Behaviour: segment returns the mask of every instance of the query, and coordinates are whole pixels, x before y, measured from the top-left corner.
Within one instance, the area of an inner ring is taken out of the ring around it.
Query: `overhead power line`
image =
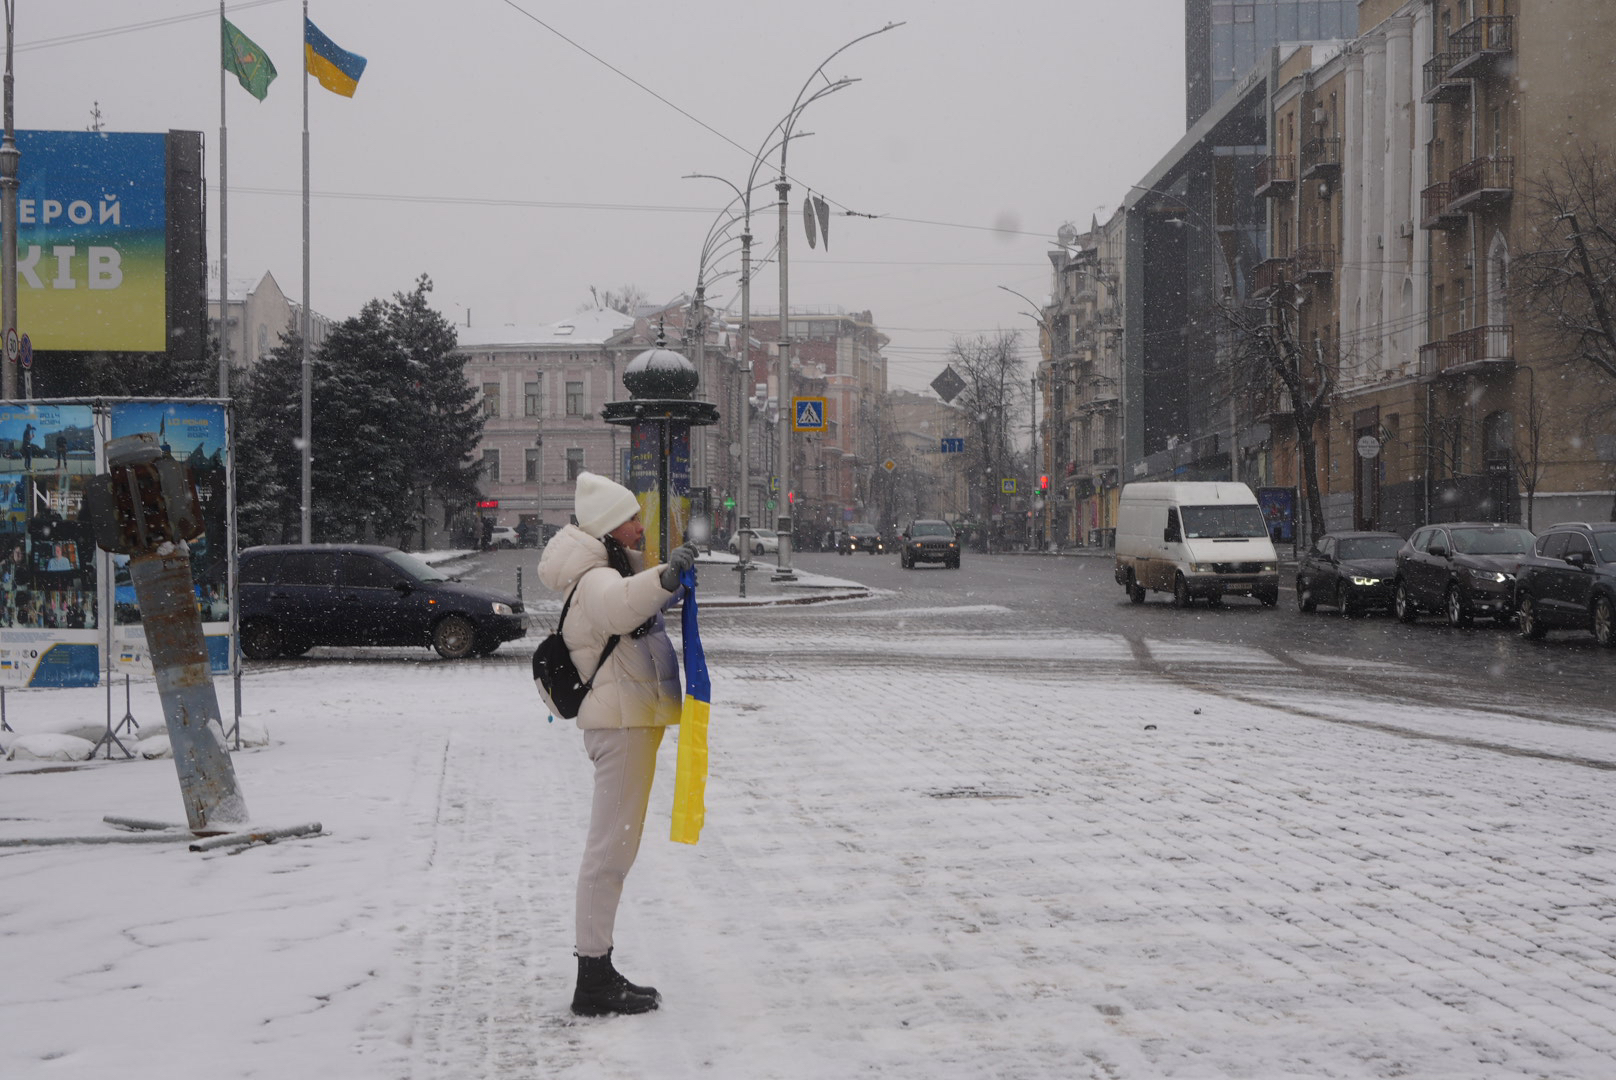
[[[218,8],[210,9],[118,26],[86,31],[14,45],[15,52],[24,52],[86,42],[151,29],[218,17]],[[285,2],[286,0],[244,0],[228,7],[230,11],[243,10]]]

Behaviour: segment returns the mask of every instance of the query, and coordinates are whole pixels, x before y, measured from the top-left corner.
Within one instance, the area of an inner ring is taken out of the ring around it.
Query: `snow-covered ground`
[[[570,1015],[572,896],[590,781],[578,731],[541,713],[520,646],[482,662],[446,664],[419,650],[380,650],[355,661],[262,665],[244,679],[245,713],[271,740],[233,758],[255,825],[324,824],[325,835],[230,854],[188,852],[184,844],[0,849],[0,1078],[710,1078],[746,1080],[1073,1078],[1545,1077],[1605,1080],[1616,1062],[1616,860],[1610,838],[1616,734],[1597,722],[1538,727],[1458,707],[1399,710],[1394,730],[1379,706],[1321,693],[1225,693],[1193,683],[1198,655],[1210,680],[1247,666],[1261,679],[1262,653],[1150,643],[1168,679],[1119,639],[958,633],[960,619],[992,617],[992,606],[886,612],[842,604],[797,631],[789,613],[708,617],[715,694],[706,833],[695,848],[667,841],[674,745],[666,743],[646,838],[618,926],[619,966],[664,992],[664,1009],[644,1017],[579,1020]],[[172,761],[137,759],[51,771],[37,763],[0,763],[0,838],[108,834],[102,814],[183,821]],[[21,730],[105,713],[105,690],[9,693],[8,718]],[[137,684],[133,712],[144,726],[162,726],[155,691]]]

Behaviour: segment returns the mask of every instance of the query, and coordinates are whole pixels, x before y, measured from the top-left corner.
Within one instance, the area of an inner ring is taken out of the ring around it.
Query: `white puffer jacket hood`
[[[595,671],[602,651],[613,633],[622,637],[595,680],[577,716],[577,727],[587,729],[670,725],[678,723],[683,696],[677,658],[660,613],[675,597],[660,586],[660,566],[645,569],[643,554],[631,551],[627,554],[636,573],[626,578],[610,567],[604,542],[569,524],[547,543],[537,564],[540,581],[555,592],[573,595],[562,632],[574,663],[586,682]],[[638,626],[654,616],[655,627],[640,639],[629,636]]]

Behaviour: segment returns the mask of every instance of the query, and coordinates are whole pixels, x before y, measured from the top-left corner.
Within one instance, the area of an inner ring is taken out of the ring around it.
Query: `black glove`
[[[661,572],[660,583],[665,590],[672,592],[678,589],[680,575],[695,564],[698,552],[693,545],[686,543],[670,552],[666,563]]]

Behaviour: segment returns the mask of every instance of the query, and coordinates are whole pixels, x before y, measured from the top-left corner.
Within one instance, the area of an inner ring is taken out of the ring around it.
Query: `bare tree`
[[[588,286],[593,301],[579,306],[578,312],[582,312],[601,309],[607,309],[630,315],[638,308],[646,304],[648,295],[635,284],[624,284],[615,289],[598,289],[595,285]]]
[[[1536,395],[1534,386],[1528,397],[1526,411],[1517,428],[1511,454],[1511,459],[1521,488],[1525,495],[1526,515],[1525,523],[1528,530],[1534,530],[1534,505],[1535,493],[1542,479],[1544,468],[1542,445],[1546,420],[1546,411],[1543,401]]]
[[[1526,180],[1528,250],[1517,257],[1511,269],[1509,289],[1521,321],[1537,332],[1551,351],[1548,357],[1573,367],[1586,363],[1601,375],[1577,396],[1588,405],[1585,423],[1605,418],[1616,406],[1616,336],[1616,158],[1604,146],[1576,144],[1540,174]],[[1616,503],[1613,499],[1610,518],[1616,521]]]
[[[956,400],[963,411],[968,425],[967,464],[971,497],[980,520],[990,521],[995,513],[1002,514],[1004,502],[999,483],[1016,461],[1010,440],[1019,423],[1021,400],[1027,389],[1015,332],[1000,330],[993,336],[954,337],[947,359],[966,384]]]
[[[1616,380],[1616,161],[1604,148],[1577,145],[1525,185],[1528,198],[1527,237],[1532,248],[1515,259],[1511,285],[1521,315],[1558,347],[1561,358],[1584,360]]]
[[[1228,333],[1220,351],[1228,367],[1233,392],[1242,397],[1255,414],[1281,414],[1290,416],[1301,456],[1301,483],[1311,536],[1316,537],[1326,532],[1317,464],[1317,430],[1335,388],[1335,360],[1322,345],[1297,341],[1295,303],[1281,296],[1289,286],[1280,286],[1272,296],[1240,305],[1225,303],[1217,307]]]

